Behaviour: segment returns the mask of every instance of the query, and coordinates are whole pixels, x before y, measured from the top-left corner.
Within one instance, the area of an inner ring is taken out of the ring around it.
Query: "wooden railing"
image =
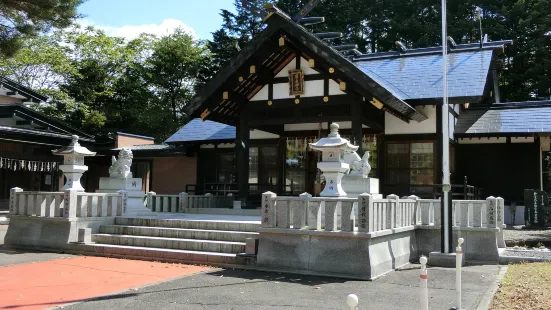
[[[124,190],[117,193],[91,193],[79,192],[72,190],[61,192],[36,192],[24,191],[19,188],[12,188],[10,194],[10,198],[9,209],[10,215],[19,216],[28,216],[52,218],[59,217],[71,218],[94,217],[103,217],[122,216],[125,212],[127,200],[127,194]]]
[[[312,230],[360,232],[376,232],[409,227],[430,226],[441,226],[440,200],[426,199],[421,199],[415,196],[410,196],[405,199],[401,199],[396,195],[390,195],[385,198],[378,199],[368,194],[362,194],[357,199],[351,198],[311,197],[308,193],[303,194],[299,197],[283,196],[278,197],[275,193],[267,192],[262,195],[262,227],[271,228]],[[452,224],[457,227],[504,228],[504,199],[490,197],[485,200],[456,200],[452,202]]]
[[[157,194],[154,192],[147,193],[146,207],[150,208],[154,212],[173,212],[171,213],[184,212],[188,208],[232,208],[233,206],[234,196],[215,196],[208,193],[204,195],[190,195],[187,193],[181,193],[178,195],[167,195]]]

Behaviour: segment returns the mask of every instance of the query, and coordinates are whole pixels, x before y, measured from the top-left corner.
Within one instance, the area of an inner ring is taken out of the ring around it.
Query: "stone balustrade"
[[[106,217],[122,216],[125,210],[127,195],[125,191],[121,191],[117,193],[91,193],[79,192],[75,190],[67,190],[63,192],[36,192],[24,191],[19,188],[11,188],[9,210],[11,216],[27,216],[32,217],[55,218]]]
[[[192,208],[192,209],[203,208],[232,208],[233,196],[215,196],[208,193],[204,195],[190,195],[186,193],[181,193],[178,195],[171,195],[157,194],[154,192],[148,192],[147,195],[146,206],[154,212],[170,212],[174,213],[181,212],[185,212],[185,209]]]
[[[452,222],[454,227],[492,228],[504,228],[504,198],[499,198],[489,197],[485,200],[453,200],[452,205]],[[418,206],[421,218],[421,225],[441,227],[441,217],[440,213],[441,201],[432,199],[418,199]]]
[[[441,201],[433,199],[420,199],[415,196],[400,198],[395,195],[390,195],[385,198],[376,198],[369,194],[362,194],[357,198],[312,197],[307,192],[298,197],[278,196],[272,192],[263,193],[262,202],[262,227],[287,229],[362,232],[369,233],[408,227],[412,228],[422,226],[441,226],[441,218],[440,211]],[[504,228],[504,199],[491,197],[485,200],[453,200],[452,205],[452,222],[455,227]]]
[[[126,210],[126,205],[125,200],[127,199],[127,195],[125,191],[120,191],[117,193],[77,193],[76,216],[79,217],[103,217],[122,216]]]

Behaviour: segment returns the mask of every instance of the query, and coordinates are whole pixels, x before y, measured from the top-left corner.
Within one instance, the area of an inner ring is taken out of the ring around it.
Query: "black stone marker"
[[[540,190],[530,189],[525,189],[524,192],[525,216],[525,222],[527,226],[540,227],[546,227],[549,222],[551,222],[551,206],[549,205],[549,201],[548,196],[546,192]]]

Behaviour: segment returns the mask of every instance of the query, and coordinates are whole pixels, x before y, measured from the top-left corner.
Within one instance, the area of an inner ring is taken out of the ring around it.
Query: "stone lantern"
[[[89,169],[84,163],[84,157],[89,156],[95,156],[96,152],[92,152],[85,147],[80,146],[78,142],[79,137],[76,135],[72,135],[72,142],[67,146],[51,152],[55,155],[59,155],[64,157],[63,165],[59,165],[59,169],[63,172],[66,179],[66,183],[61,190],[70,190],[85,191],[80,182],[81,175]]]
[[[350,169],[350,165],[344,161],[344,154],[348,151],[357,151],[358,147],[351,144],[348,140],[341,137],[338,132],[339,126],[338,124],[332,123],[330,126],[330,134],[325,138],[320,139],[315,143],[310,143],[310,146],[313,150],[322,151],[322,161],[318,162],[317,166],[322,172],[325,177],[326,183],[324,189],[319,195],[323,197],[339,197],[347,195],[342,187],[342,178]]]

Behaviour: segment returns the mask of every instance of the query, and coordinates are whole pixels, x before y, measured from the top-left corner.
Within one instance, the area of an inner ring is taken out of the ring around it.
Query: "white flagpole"
[[[449,229],[451,224],[448,220],[450,209],[448,198],[450,188],[449,161],[449,135],[448,118],[449,116],[447,72],[447,35],[446,0],[442,0],[442,38],[443,54],[442,52],[443,60],[443,92],[442,115],[442,166],[443,202],[443,210],[441,224],[442,222],[442,229],[444,230],[442,244],[443,242],[443,253],[450,253],[449,234]]]

